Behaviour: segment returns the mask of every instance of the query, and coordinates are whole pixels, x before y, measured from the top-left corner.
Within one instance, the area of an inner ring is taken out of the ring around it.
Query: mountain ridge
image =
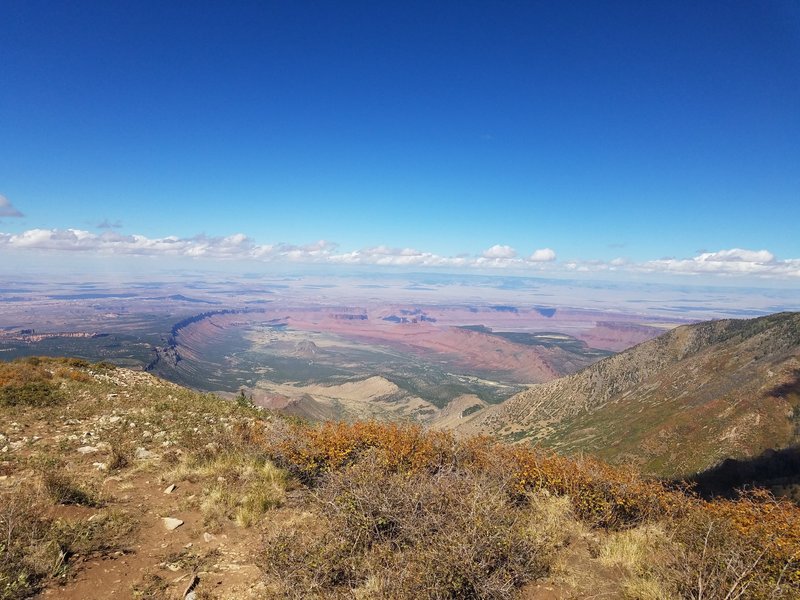
[[[526,441],[551,446],[562,452],[591,451],[612,462],[631,462],[646,472],[670,476],[704,470],[724,459],[753,456],[769,448],[785,447],[800,439],[798,419],[800,406],[796,385],[800,375],[800,313],[780,313],[748,320],[728,319],[683,326],[599,362],[569,376],[533,386],[497,406],[486,408],[457,428],[464,433],[486,433],[511,441]],[[699,452],[691,452],[686,444],[694,445]]]

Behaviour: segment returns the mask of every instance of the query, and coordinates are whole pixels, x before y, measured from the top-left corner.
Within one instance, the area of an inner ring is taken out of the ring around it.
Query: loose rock
[[[153,453],[143,447],[136,448],[135,458],[141,460],[148,459],[153,457]]]
[[[180,519],[169,517],[163,517],[162,520],[166,529],[170,531],[176,529],[184,524],[184,521]]]

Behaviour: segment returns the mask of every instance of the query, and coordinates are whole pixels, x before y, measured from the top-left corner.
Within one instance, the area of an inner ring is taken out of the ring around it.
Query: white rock
[[[135,458],[139,460],[143,460],[153,458],[154,454],[148,450],[142,447],[136,448]]]
[[[165,488],[163,492],[165,494],[170,494],[176,489],[176,485],[175,484],[172,484]]]
[[[167,530],[171,531],[183,525],[184,521],[180,519],[169,517],[163,517],[162,520],[164,525]]]
[[[112,416],[108,419],[109,423],[115,423],[119,422],[122,418],[121,416],[115,415],[113,416]]]
[[[100,462],[94,462],[93,465],[94,468],[100,471],[107,471],[108,467],[106,463]]]
[[[98,450],[96,447],[92,446],[82,446],[77,449],[77,452],[81,454],[88,454],[97,452]]]
[[[203,537],[204,541],[208,543],[209,542],[216,538],[215,537],[214,535],[207,532],[206,531],[203,535]]]

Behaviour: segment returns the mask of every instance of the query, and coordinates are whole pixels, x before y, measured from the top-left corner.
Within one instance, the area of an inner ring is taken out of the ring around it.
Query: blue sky
[[[255,260],[429,266],[559,273],[618,271],[630,275],[718,275],[800,282],[800,20],[798,2],[259,2],[48,2],[8,0],[0,5],[0,260],[29,261],[33,255],[81,250],[111,257],[142,254]]]

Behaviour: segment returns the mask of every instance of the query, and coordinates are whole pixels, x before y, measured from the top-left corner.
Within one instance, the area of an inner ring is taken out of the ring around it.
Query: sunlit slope
[[[728,457],[751,457],[768,448],[786,447],[797,440],[800,421],[800,313],[782,313],[750,320],[722,320],[684,326],[614,356],[605,359],[573,375],[532,387],[497,406],[489,407],[458,427],[461,431],[487,433],[508,439],[548,445],[565,452],[589,452],[611,461],[633,463],[645,471],[669,476],[702,470]]]

